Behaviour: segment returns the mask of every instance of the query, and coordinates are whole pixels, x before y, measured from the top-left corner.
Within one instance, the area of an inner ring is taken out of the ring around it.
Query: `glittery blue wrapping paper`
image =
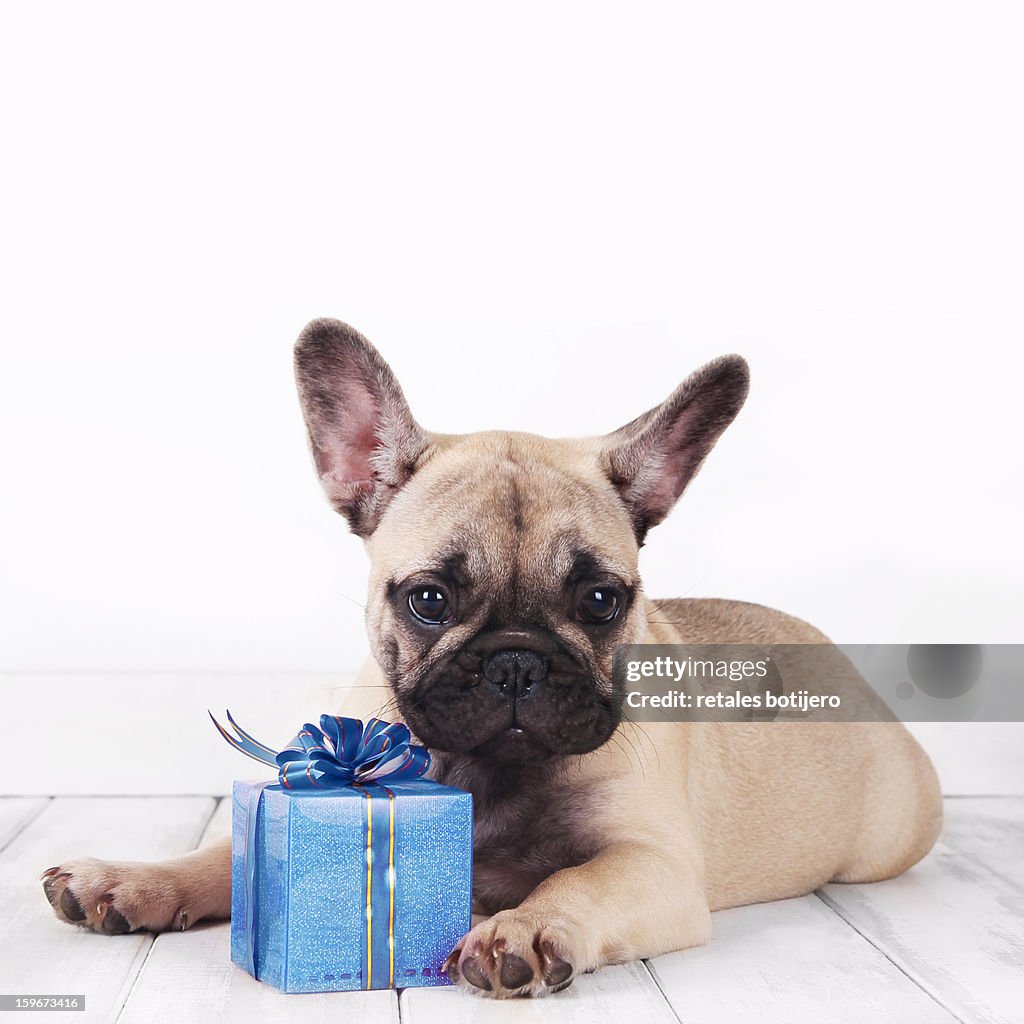
[[[275,787],[264,790],[256,839],[256,872],[254,891],[256,918],[256,978],[286,992],[319,992],[364,989],[363,967],[366,938],[366,877],[365,798],[359,790],[348,787],[327,792],[287,791]],[[424,780],[386,784],[395,795],[395,955],[394,988],[451,984],[440,966],[470,927],[472,894],[472,799],[470,793]],[[233,791],[231,952],[234,963],[246,968],[245,853],[248,798],[256,783],[235,781]]]

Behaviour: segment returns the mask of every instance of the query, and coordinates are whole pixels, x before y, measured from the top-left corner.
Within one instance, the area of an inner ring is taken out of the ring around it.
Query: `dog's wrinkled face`
[[[611,664],[615,644],[634,641],[641,627],[636,539],[623,504],[586,446],[525,435],[491,433],[439,441],[431,455],[391,503],[369,541],[372,563],[368,615],[375,656],[393,685],[403,716],[423,742],[440,749],[503,758],[586,752],[604,744],[619,723],[621,695],[613,691]]]
[[[737,357],[724,357],[692,376],[662,404],[609,436],[557,441],[528,434],[495,432],[455,436],[427,432],[415,422],[388,367],[365,339],[341,323],[321,320],[308,325],[296,347],[297,379],[315,461],[330,500],[365,541],[372,560],[367,619],[374,656],[393,688],[399,709],[418,739],[434,749],[501,761],[585,753],[607,742],[620,722],[622,695],[613,685],[612,660],[617,645],[641,641],[645,624],[636,556],[647,530],[665,516],[743,400],[747,384],[746,365]]]

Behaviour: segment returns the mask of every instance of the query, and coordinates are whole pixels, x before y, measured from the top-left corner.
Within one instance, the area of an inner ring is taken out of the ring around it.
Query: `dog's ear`
[[[408,479],[428,444],[426,433],[415,422],[392,371],[376,350],[359,332],[334,319],[317,319],[306,326],[295,345],[296,380],[312,452],[322,484],[333,507],[347,519],[354,533],[365,538],[373,532],[391,498]]]
[[[749,377],[747,362],[738,355],[727,355],[714,360],[691,375],[662,403],[603,439],[601,456],[605,472],[619,491],[631,514],[638,540],[642,542],[647,530],[661,521],[669,512],[721,434],[737,414],[747,396]]]

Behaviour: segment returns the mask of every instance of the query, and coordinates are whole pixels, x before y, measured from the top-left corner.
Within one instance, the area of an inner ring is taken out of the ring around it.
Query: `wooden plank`
[[[400,994],[402,1024],[549,1024],[592,1024],[596,1021],[642,1021],[646,1024],[678,1024],[677,1018],[642,962],[609,967],[577,977],[570,987],[550,997],[536,1000],[520,999],[498,1001],[483,998],[453,988],[435,989],[405,989]]]
[[[4,849],[29,822],[42,811],[48,801],[41,797],[2,797],[0,801],[0,850]]]
[[[168,933],[158,936],[118,1019],[118,1024],[173,1024],[193,1020],[270,1024],[323,1024],[341,1018],[356,1020],[363,1024],[399,1024],[398,996],[392,991],[315,994],[283,994],[256,981],[230,961],[230,924],[199,925],[185,933]],[[231,800],[221,800],[199,844],[204,845],[230,834]]]
[[[117,1024],[179,1024],[183,1021],[211,1021],[270,1024],[300,1023],[323,1024],[340,1019],[356,1020],[363,1024],[399,1024],[397,995],[392,991],[355,992],[320,994],[284,994],[258,982],[230,961],[230,924],[199,925],[185,933],[166,933],[159,936],[124,1006]]]
[[[954,1024],[954,1018],[818,899],[812,896],[721,911],[713,915],[713,939],[704,947],[663,955],[649,961],[649,966],[680,1020],[687,1024],[780,1021],[814,1024],[897,1021],[901,1024]]]
[[[146,933],[109,937],[58,921],[44,896],[38,877],[43,870],[71,857],[91,855],[111,859],[154,859],[178,855],[193,848],[215,804],[207,797],[175,798],[70,798],[53,800],[0,852],[0,961],[4,992],[86,994],[86,1012],[75,1016],[78,1021],[112,1021],[154,938]]]
[[[220,839],[231,836],[232,799],[227,796],[219,800],[215,810],[210,819],[198,844],[199,847],[204,847]]]
[[[998,875],[1009,888],[1019,891],[1024,887],[1024,798],[957,798],[944,801],[943,843],[965,857],[979,860],[987,870]]]
[[[828,885],[822,892],[823,899],[921,985],[965,1021],[1024,1023],[1024,800],[1002,799],[946,800],[947,823],[936,849],[921,863],[899,878],[871,885]]]

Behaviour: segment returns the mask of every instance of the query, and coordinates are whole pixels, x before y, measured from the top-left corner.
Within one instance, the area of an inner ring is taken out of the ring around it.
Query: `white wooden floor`
[[[568,990],[544,1002],[488,1003],[449,989],[285,997],[253,981],[229,962],[227,925],[201,926],[184,934],[103,937],[55,920],[37,878],[44,868],[75,855],[138,859],[175,855],[227,830],[228,805],[209,797],[0,797],[0,994],[85,993],[88,1009],[73,1021],[178,1022],[217,1020],[269,1024],[280,1021],[437,1022],[562,1022],[643,1021],[647,1024],[762,1021],[813,1022],[1024,1022],[1024,797],[948,798],[946,832],[930,858],[899,879],[870,886],[834,886],[800,899],[715,914],[715,936],[710,946],[579,977]]]

